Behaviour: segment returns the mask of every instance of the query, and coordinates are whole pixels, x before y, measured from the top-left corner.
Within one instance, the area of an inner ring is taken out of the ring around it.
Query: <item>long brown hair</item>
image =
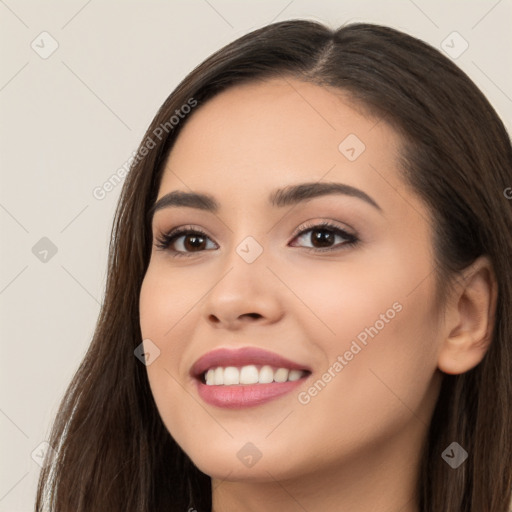
[[[512,185],[512,151],[510,139],[497,113],[467,75],[437,50],[418,39],[386,26],[353,22],[334,31],[314,21],[295,20],[276,23],[251,32],[216,52],[189,74],[164,102],[147,131],[121,193],[112,230],[105,295],[91,346],[67,390],[48,441],[57,452],[55,460],[41,471],[35,511],[48,507],[52,512],[128,512],[185,511],[192,507],[199,512],[211,510],[211,478],[199,471],[163,426],[150,390],[145,367],[133,354],[141,340],[138,305],[141,284],[150,259],[152,240],[148,212],[156,199],[164,161],[187,118],[170,126],[170,118],[192,100],[197,102],[195,110],[219,92],[243,82],[286,76],[342,90],[371,115],[386,121],[402,136],[403,146],[398,163],[405,179],[430,207],[435,223],[436,273],[443,293],[460,271],[480,255],[487,254],[492,261],[499,288],[492,343],[481,364],[461,375],[443,375],[443,383],[426,440],[419,484],[420,512],[506,512],[509,506],[512,484],[512,204],[503,192]],[[468,452],[468,459],[454,471],[440,455],[455,440]],[[154,147],[144,152],[149,139]]]

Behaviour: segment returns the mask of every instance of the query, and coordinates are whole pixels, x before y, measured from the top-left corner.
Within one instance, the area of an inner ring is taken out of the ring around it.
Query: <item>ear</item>
[[[455,290],[447,300],[444,332],[446,332],[438,357],[438,366],[441,371],[450,374],[462,374],[477,366],[483,358],[491,344],[494,328],[498,287],[492,264],[487,256],[481,256],[462,272],[461,279],[456,281]]]

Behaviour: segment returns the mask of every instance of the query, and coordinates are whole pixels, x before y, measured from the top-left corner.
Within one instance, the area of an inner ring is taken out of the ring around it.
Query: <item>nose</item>
[[[202,304],[202,315],[212,327],[233,330],[238,330],[249,324],[267,325],[277,322],[284,316],[283,306],[285,297],[280,296],[283,292],[282,285],[271,270],[266,266],[267,260],[261,255],[255,262],[247,263],[234,251],[213,283]]]

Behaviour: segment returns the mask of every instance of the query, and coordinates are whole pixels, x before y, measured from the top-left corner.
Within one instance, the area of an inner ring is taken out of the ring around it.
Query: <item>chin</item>
[[[212,478],[229,481],[245,481],[262,482],[278,480],[293,477],[298,468],[293,466],[290,460],[286,458],[286,454],[280,453],[268,453],[268,449],[259,450],[253,445],[248,442],[234,448],[229,445],[219,449],[204,451],[193,450],[187,454],[197,468]]]

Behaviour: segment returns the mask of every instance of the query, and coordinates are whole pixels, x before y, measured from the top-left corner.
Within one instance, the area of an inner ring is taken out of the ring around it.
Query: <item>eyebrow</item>
[[[340,194],[357,198],[362,200],[369,204],[381,212],[383,210],[374,199],[360,189],[346,184],[331,182],[314,182],[292,185],[279,189],[271,193],[268,199],[271,206],[276,207],[284,207],[297,204],[318,197],[327,195]],[[154,204],[148,213],[150,221],[156,212],[163,209],[173,207],[185,207],[194,208],[214,213],[218,212],[220,208],[220,204],[212,195],[205,193],[177,191],[172,191],[161,198]]]

